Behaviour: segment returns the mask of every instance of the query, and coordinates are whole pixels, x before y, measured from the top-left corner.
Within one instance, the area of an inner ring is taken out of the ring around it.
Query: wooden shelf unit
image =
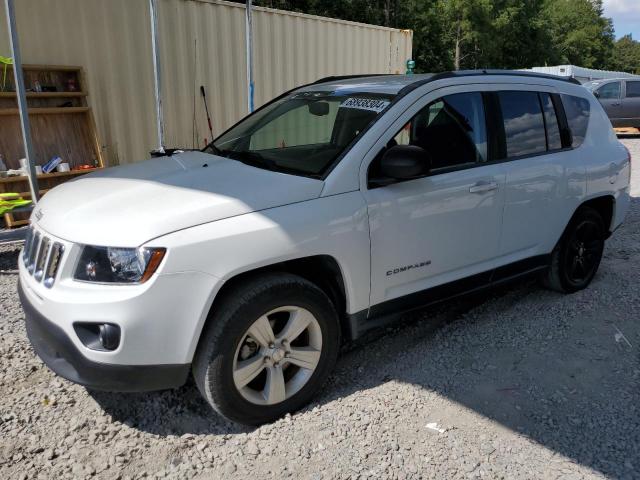
[[[66,98],[83,97],[87,96],[87,92],[26,92],[26,98]],[[4,92],[0,91],[0,98],[11,98],[15,99],[17,94],[14,92]]]
[[[23,65],[23,69],[29,116],[31,121],[32,135],[37,165],[43,165],[55,156],[60,156],[63,162],[69,163],[72,170],[82,165],[103,167],[102,149],[98,140],[93,113],[87,102],[88,92],[83,69],[78,66]],[[24,157],[16,93],[12,71],[7,73],[7,83],[5,91],[0,91],[0,128],[3,133],[0,137],[0,150],[8,169],[19,169],[19,159]],[[38,85],[46,91],[36,91]]]
[[[55,114],[61,114],[78,113],[87,112],[91,109],[88,107],[36,107],[28,109],[30,115]],[[5,109],[0,109],[0,116],[7,115],[19,115],[19,109],[3,108]]]
[[[63,162],[70,164],[71,172],[55,172],[38,176],[40,192],[44,194],[51,188],[79,175],[85,174],[96,169],[77,169],[82,165],[100,168],[104,167],[101,147],[98,138],[92,111],[88,104],[88,92],[83,69],[77,66],[33,65],[23,65],[26,94],[36,165],[42,166],[55,156],[60,156]],[[12,66],[8,66],[6,90],[0,92],[0,151],[7,169],[20,169],[19,159],[25,157]],[[27,176],[0,178],[0,192],[20,193],[23,198],[30,198]],[[8,227],[20,226],[27,222],[27,213],[7,213],[4,217]],[[38,84],[44,91],[36,91]]]

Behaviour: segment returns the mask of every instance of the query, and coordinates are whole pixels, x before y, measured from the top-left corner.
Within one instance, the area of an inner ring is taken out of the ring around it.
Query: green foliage
[[[615,44],[613,57],[611,65],[612,69],[623,71],[631,73],[640,74],[640,42],[633,40],[631,35],[625,35],[618,40]]]
[[[545,0],[504,0],[495,2],[495,11],[491,26],[490,41],[491,49],[488,64],[500,68],[526,68],[538,65],[544,65],[544,56],[550,45],[550,40],[547,25],[542,15]]]
[[[413,52],[417,72],[450,70],[456,68],[525,68],[544,65],[571,64],[591,68],[640,71],[640,44],[627,36],[615,42],[612,21],[603,16],[602,0],[340,0],[255,0],[257,5],[360,22],[414,30]]]
[[[614,34],[611,20],[602,16],[602,0],[547,0],[544,12],[548,25],[552,47],[549,51],[547,61],[551,64],[572,64],[590,68],[604,68],[609,66],[613,52]]]

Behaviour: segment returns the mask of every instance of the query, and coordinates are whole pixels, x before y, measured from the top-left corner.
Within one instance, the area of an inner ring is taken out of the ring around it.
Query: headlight
[[[162,248],[121,248],[84,246],[74,274],[75,280],[103,283],[143,283],[148,280],[158,267],[161,262],[166,250]]]

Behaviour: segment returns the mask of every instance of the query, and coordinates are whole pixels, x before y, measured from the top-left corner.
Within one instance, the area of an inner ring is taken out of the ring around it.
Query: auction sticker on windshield
[[[344,101],[340,106],[342,108],[350,108],[361,109],[365,110],[374,111],[378,113],[385,109],[390,102],[387,100],[380,99],[376,99],[358,98],[352,97]]]

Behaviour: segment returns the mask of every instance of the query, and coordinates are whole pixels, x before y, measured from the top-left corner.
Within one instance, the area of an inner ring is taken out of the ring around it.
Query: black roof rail
[[[359,74],[336,76],[329,76],[321,78],[307,85],[312,85],[334,81],[346,80],[356,78],[371,77],[391,75],[392,74],[379,73],[375,74]]]
[[[407,85],[398,92],[398,97],[402,97],[417,88],[428,83],[439,80],[450,78],[476,76],[488,75],[503,76],[518,76],[547,79],[566,82],[578,85],[582,85],[579,81],[571,77],[561,77],[553,75],[535,72],[512,70],[490,69],[485,69],[481,70],[471,70],[447,71],[434,74],[431,76]]]
[[[579,81],[572,77],[562,77],[549,74],[528,71],[496,69],[480,69],[474,70],[445,71],[433,74],[426,78],[422,78],[412,83],[407,85],[398,92],[400,97],[423,85],[435,81],[450,78],[476,76],[488,75],[501,76],[519,76],[533,78],[537,78],[561,81],[578,85],[582,85]],[[335,76],[327,76],[305,85],[296,88],[301,88],[306,86],[335,81],[345,80],[357,78],[387,76],[392,74],[376,73],[378,74],[362,74]]]
[[[520,76],[556,80],[581,85],[579,81],[572,77],[562,77],[549,74],[530,71],[495,69],[483,69],[479,70],[471,70],[449,71],[436,74],[429,81],[434,81],[445,78],[449,78],[469,76],[491,75]]]

